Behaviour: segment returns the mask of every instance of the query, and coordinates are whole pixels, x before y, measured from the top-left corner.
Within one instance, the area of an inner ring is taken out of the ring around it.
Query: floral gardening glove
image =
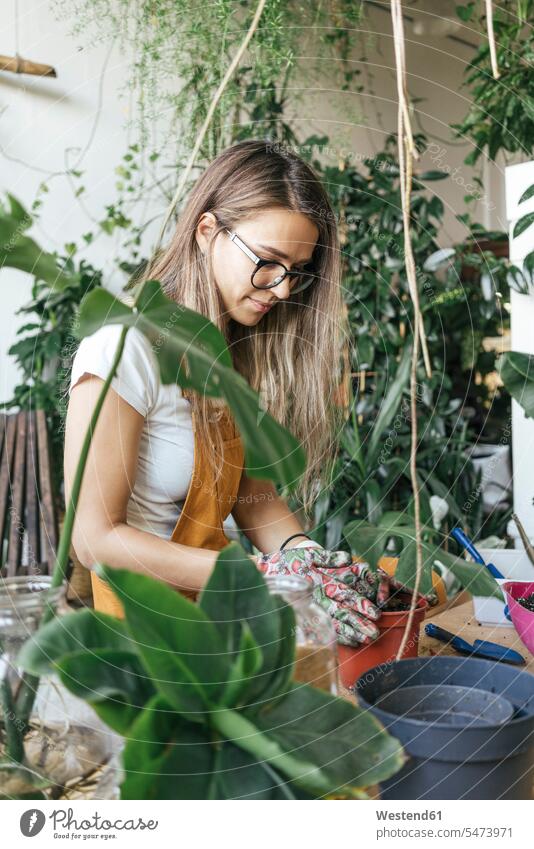
[[[265,575],[301,575],[314,585],[313,593],[315,602],[329,613],[332,618],[339,643],[354,646],[371,642],[379,636],[379,629],[375,623],[380,615],[379,606],[383,605],[389,596],[391,580],[383,570],[374,571],[366,564],[352,563],[351,555],[345,552],[328,550],[313,541],[306,541],[294,547],[259,556],[257,562],[258,567]]]

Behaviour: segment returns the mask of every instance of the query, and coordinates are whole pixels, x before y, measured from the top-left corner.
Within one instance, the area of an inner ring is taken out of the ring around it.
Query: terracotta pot
[[[401,643],[409,611],[384,611],[377,623],[380,630],[380,636],[376,640],[368,645],[357,648],[338,644],[339,673],[342,684],[348,689],[352,688],[358,678],[367,670],[375,666],[395,660],[397,652]],[[417,657],[420,626],[424,618],[428,605],[426,599],[420,598],[417,605],[408,637],[402,657],[407,658]],[[405,600],[409,603],[409,595]]]

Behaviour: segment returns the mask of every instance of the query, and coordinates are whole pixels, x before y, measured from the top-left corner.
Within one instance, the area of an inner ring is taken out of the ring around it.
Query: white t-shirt
[[[190,402],[184,398],[180,387],[175,384],[162,384],[157,359],[146,336],[139,329],[131,328],[127,333],[122,357],[111,387],[145,418],[140,445],[136,480],[127,507],[127,524],[168,539],[171,535],[187,494],[192,477],[194,458],[194,440]],[[69,392],[85,373],[106,378],[116,351],[122,329],[122,325],[106,325],[82,340],[73,360]],[[232,519],[227,527],[236,528]]]

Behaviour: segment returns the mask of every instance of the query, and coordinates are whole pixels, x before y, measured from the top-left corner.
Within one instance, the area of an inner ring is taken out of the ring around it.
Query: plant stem
[[[231,740],[242,749],[255,757],[261,762],[267,762],[286,775],[301,787],[318,796],[322,796],[332,790],[327,779],[315,765],[297,758],[285,752],[277,742],[271,739],[241,714],[233,710],[214,710],[211,716],[212,725],[227,739]]]
[[[23,741],[23,736],[20,729],[21,727],[17,722],[17,716],[15,711],[11,689],[7,677],[3,677],[0,686],[0,702],[2,709],[6,739],[6,753],[7,757],[18,763],[22,762],[24,754]]]
[[[84,440],[78,462],[60,539],[53,571],[51,584],[52,588],[58,587],[64,582],[68,565],[71,540],[78,502],[87,459],[93,436],[103,404],[123,353],[126,335],[129,328],[125,325],[122,329],[118,345],[110,369],[97,400]],[[39,677],[25,672],[22,677],[20,688],[17,697],[17,714],[22,727],[26,728],[36,695]],[[44,612],[40,625],[46,624],[54,615],[54,608],[50,604]]]

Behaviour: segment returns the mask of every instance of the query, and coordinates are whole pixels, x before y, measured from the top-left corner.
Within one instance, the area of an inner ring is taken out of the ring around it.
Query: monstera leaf
[[[147,336],[159,361],[162,381],[192,388],[203,395],[225,399],[234,417],[244,444],[246,472],[249,476],[261,479],[270,479],[292,488],[305,469],[305,454],[299,442],[269,414],[259,416],[260,400],[244,378],[233,369],[230,355],[223,336],[207,318],[167,298],[162,291],[159,282],[151,280],[145,282],[133,308],[114,298],[112,294],[103,289],[95,289],[84,298],[80,307],[78,333],[80,337],[90,335],[104,324],[120,324],[126,327],[135,327]]]
[[[31,227],[32,218],[14,196],[8,193],[9,209],[0,200],[0,267],[10,267],[33,274],[38,280],[43,280],[55,289],[60,290],[76,282],[77,275],[60,271],[55,256],[42,250],[33,239],[25,235],[25,231]]]

